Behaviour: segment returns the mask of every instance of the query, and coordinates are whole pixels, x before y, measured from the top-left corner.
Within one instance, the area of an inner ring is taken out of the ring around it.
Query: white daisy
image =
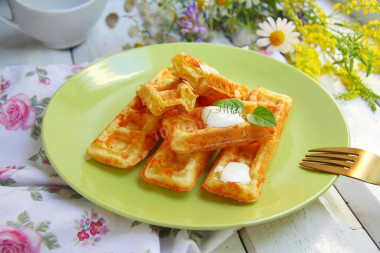
[[[256,42],[259,47],[266,48],[267,51],[279,51],[282,53],[290,53],[294,52],[293,44],[297,44],[299,41],[298,36],[301,35],[297,32],[294,32],[295,26],[292,21],[285,19],[278,18],[276,23],[272,17],[269,17],[268,20],[259,24],[260,29],[256,31],[256,35],[262,36]]]

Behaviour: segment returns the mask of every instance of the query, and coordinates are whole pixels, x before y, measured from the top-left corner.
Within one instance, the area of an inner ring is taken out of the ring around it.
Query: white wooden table
[[[245,228],[236,233],[213,252],[350,252],[379,252],[380,246],[380,187],[346,178],[340,177],[336,183],[320,198],[298,212],[271,222]],[[0,23],[0,66],[19,65],[71,64],[87,62],[122,51],[123,44],[129,42],[125,27],[121,26],[112,30],[105,25],[104,19],[106,15],[112,11],[122,13],[122,0],[109,0],[101,18],[94,28],[90,36],[84,44],[70,50],[53,50],[45,48],[38,42]],[[379,140],[375,140],[371,143],[361,142],[361,135],[366,134],[366,129],[358,127],[353,117],[352,121],[348,121],[352,138],[352,146],[369,149],[380,154]],[[7,14],[7,7],[4,0],[0,0],[0,12]],[[318,2],[326,8],[331,8],[332,4],[326,0]],[[374,114],[375,122],[380,123],[379,113]],[[380,89],[378,79],[376,79],[374,88]]]

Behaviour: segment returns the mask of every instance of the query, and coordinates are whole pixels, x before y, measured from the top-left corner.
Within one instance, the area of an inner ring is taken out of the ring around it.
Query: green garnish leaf
[[[246,116],[248,121],[253,124],[259,125],[265,127],[273,127],[277,125],[277,122],[275,117],[271,111],[267,108],[263,106],[258,106],[251,114],[247,114]]]
[[[249,122],[253,124],[265,127],[273,127],[277,125],[277,122],[275,117],[271,111],[267,108],[263,106],[259,106],[250,114],[245,111],[244,106],[244,102],[239,99],[235,98],[231,98],[227,99],[224,99],[217,101],[212,104],[213,106],[217,106],[223,109],[228,109],[233,113],[238,113],[242,116],[246,116],[248,121]]]
[[[244,102],[236,98],[229,98],[227,99],[218,100],[211,105],[220,107],[224,109],[230,109],[232,113],[233,112],[236,113],[240,112],[244,110]]]

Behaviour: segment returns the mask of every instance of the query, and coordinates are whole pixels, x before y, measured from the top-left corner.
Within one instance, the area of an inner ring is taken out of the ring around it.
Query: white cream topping
[[[214,73],[219,75],[219,72],[217,70],[210,66],[205,64],[200,64],[201,69],[206,72],[209,73]]]
[[[226,167],[218,166],[215,168],[214,172],[222,172],[220,179],[224,182],[237,182],[242,184],[246,184],[250,182],[251,180],[249,173],[250,168],[247,164],[243,163],[233,162],[229,162]]]
[[[223,108],[215,106],[207,106],[209,107],[204,107],[202,110],[202,119],[208,126],[215,127],[226,127],[236,125],[245,122],[244,118],[239,114],[237,113],[232,113],[230,109],[226,108]]]

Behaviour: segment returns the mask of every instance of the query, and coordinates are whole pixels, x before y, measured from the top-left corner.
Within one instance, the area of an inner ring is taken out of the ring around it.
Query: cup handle
[[[1,14],[0,17],[0,21],[1,21],[11,27],[19,31],[21,31],[19,27],[13,20],[13,18],[12,19],[8,19],[4,17]],[[11,12],[12,16],[13,17],[13,14],[11,9],[9,8]],[[9,2],[8,5],[9,7]],[[6,0],[5,2],[7,2]]]

